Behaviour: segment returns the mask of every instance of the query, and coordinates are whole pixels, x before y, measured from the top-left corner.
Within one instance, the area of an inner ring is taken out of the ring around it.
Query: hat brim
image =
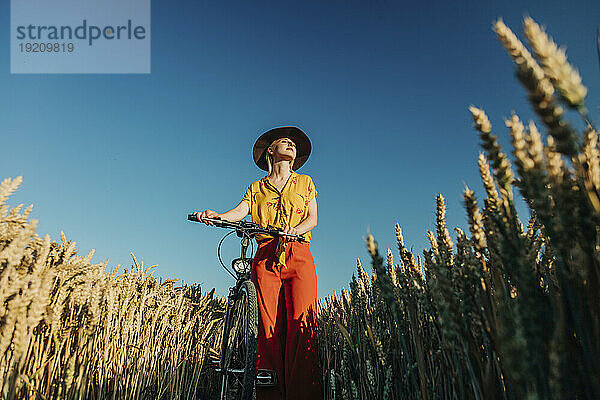
[[[306,134],[302,130],[297,127],[291,126],[282,127],[274,128],[262,134],[256,141],[253,148],[253,158],[256,165],[263,170],[268,171],[268,167],[266,159],[266,150],[274,140],[285,137],[290,138],[296,144],[296,156],[292,170],[298,170],[308,159],[312,148],[310,140]]]

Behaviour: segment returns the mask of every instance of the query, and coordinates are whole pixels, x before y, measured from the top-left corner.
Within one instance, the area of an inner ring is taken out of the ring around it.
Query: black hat
[[[277,139],[285,137],[289,138],[296,144],[296,157],[292,169],[295,170],[299,169],[308,159],[311,151],[311,143],[307,135],[298,127],[290,126],[274,128],[262,134],[256,141],[253,148],[253,159],[257,166],[263,170],[268,171],[268,167],[266,159],[267,148]]]

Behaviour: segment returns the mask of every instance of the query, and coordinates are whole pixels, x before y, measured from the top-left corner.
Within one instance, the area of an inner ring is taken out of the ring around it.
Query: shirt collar
[[[268,174],[261,179],[267,186],[272,186],[274,190],[275,189],[276,189],[271,183],[268,178]],[[287,186],[287,182],[292,179],[295,175],[299,175],[295,172],[296,171],[292,172],[286,183],[282,189],[283,190]]]
[[[264,176],[261,180],[265,182],[269,181],[268,180],[268,174]],[[297,175],[296,171],[292,172],[289,178],[290,179],[295,175]]]

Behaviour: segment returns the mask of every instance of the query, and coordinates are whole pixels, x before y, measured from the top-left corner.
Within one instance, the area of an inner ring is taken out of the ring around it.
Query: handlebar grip
[[[190,221],[200,222],[199,221],[196,215],[197,214],[192,213],[193,214],[188,214],[187,220],[188,219]]]
[[[215,217],[209,218],[207,217],[203,218],[199,218],[198,219],[197,214],[193,213],[190,214],[189,213],[187,219],[191,221],[198,222],[203,222],[205,219],[211,221],[209,220],[214,220],[210,222],[216,223],[215,220],[222,221],[224,221],[219,217]]]

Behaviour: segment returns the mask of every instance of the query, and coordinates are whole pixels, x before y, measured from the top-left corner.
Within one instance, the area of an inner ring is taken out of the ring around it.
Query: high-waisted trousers
[[[258,346],[257,353],[257,367],[276,371],[278,384],[271,388],[257,387],[257,400],[322,399],[321,372],[319,368],[317,334],[315,320],[317,285],[315,265],[308,243],[288,242],[285,249],[286,267],[277,267],[275,252],[278,238],[260,242],[254,258],[250,277],[257,290],[259,314]]]

